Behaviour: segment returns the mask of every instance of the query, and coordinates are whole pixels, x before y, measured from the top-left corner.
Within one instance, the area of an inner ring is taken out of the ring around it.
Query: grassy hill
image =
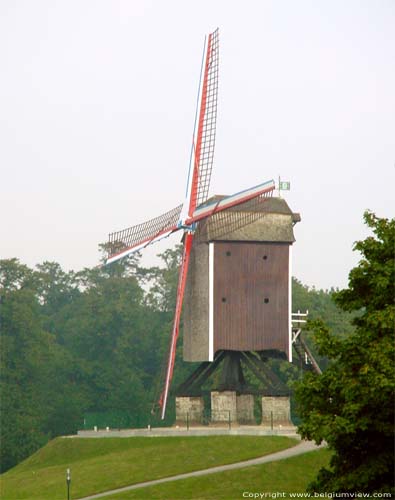
[[[297,444],[297,440],[285,437],[231,436],[212,436],[208,437],[164,437],[148,438],[144,437],[92,439],[66,438],[57,438],[23,462],[1,476],[1,500],[62,500],[66,498],[66,486],[65,475],[67,467],[71,469],[72,477],[72,498],[77,498],[136,483],[215,466],[249,459],[279,451]],[[138,490],[130,498],[153,498]],[[199,483],[206,483],[206,479],[200,478]],[[174,498],[170,491],[169,496],[160,498]],[[188,498],[183,495],[175,498]],[[213,476],[209,481],[216,481]]]
[[[238,500],[244,498],[255,498],[246,494],[259,494],[267,494],[261,498],[289,498],[289,493],[302,493],[306,491],[306,487],[315,477],[320,468],[329,464],[330,452],[326,449],[321,449],[309,453],[283,460],[237,470],[223,472],[203,477],[190,478],[135,490],[105,497],[105,500]]]

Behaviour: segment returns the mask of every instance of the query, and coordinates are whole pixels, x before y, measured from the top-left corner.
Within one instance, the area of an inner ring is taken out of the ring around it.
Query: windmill
[[[262,215],[262,210],[255,207],[264,205],[265,200],[271,197],[275,187],[273,179],[229,196],[208,198],[213,161],[216,131],[219,56],[219,36],[218,29],[206,37],[205,41],[199,89],[198,108],[196,113],[185,198],[183,203],[156,218],[123,230],[111,233],[109,237],[110,252],[106,262],[107,265],[120,259],[178,231],[183,234],[183,250],[178,282],[176,303],[165,380],[159,402],[162,420],[165,415],[171,381],[173,375],[176,347],[179,331],[180,320],[186,286],[191,254],[194,247],[194,236],[199,234],[198,241],[206,241],[208,232],[213,221],[216,222],[217,237],[223,238],[232,221],[232,214],[239,209],[239,214],[234,221],[234,229],[250,223]],[[208,361],[213,361],[213,351],[212,347]]]

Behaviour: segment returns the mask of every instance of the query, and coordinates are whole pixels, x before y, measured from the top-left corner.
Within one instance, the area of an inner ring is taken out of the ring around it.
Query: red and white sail
[[[207,200],[211,176],[214,154],[216,129],[218,82],[219,52],[219,29],[208,35],[203,66],[203,76],[200,86],[200,107],[199,105],[197,128],[195,123],[192,160],[189,170],[186,197],[181,215],[181,225],[186,224],[184,219],[192,217],[197,205]],[[176,347],[179,334],[179,327],[190,256],[193,238],[193,231],[187,231],[184,240],[184,247],[177,292],[176,307],[173,325],[164,387],[159,402],[161,409],[161,418],[164,419],[170,385],[174,369]]]
[[[219,29],[210,34],[205,41],[205,49],[202,67],[201,81],[199,87],[199,98],[200,104],[197,111],[192,143],[192,153],[189,167],[186,196],[181,217],[183,221],[192,216],[196,207],[207,200],[210,185],[214,154],[216,131],[218,88],[219,56]]]

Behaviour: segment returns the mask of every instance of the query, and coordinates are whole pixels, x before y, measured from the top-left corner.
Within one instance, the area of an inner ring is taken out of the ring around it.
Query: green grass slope
[[[216,500],[224,499],[231,500],[240,500],[244,498],[290,498],[288,493],[302,493],[306,491],[306,487],[316,476],[320,468],[329,464],[331,454],[326,448],[283,460],[237,470],[228,471],[205,476],[181,480],[152,487],[148,487],[105,497],[106,500]]]
[[[66,489],[65,473],[67,468],[71,468],[72,478],[72,499],[136,483],[215,466],[244,460],[276,452],[295,445],[299,441],[285,437],[231,436],[206,436],[204,437],[176,437],[91,438],[57,438],[23,462],[0,477],[1,485],[0,494],[1,500],[64,500]]]

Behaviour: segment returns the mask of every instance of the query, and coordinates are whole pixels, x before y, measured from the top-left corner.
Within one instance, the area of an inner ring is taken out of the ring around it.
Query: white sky
[[[302,222],[295,227],[294,275],[304,283],[321,288],[346,285],[349,270],[358,262],[358,254],[352,252],[353,242],[368,235],[361,218],[367,207],[383,217],[394,217],[395,145],[395,0],[243,0],[201,0],[197,1],[165,0],[1,0],[0,13],[0,258],[16,257],[30,266],[45,260],[56,260],[66,269],[77,269],[98,264],[97,244],[106,240],[108,232],[137,224],[181,203],[185,188],[204,35],[220,26],[220,82],[218,130],[211,194],[229,194],[279,176],[291,182],[292,190],[284,195],[292,209],[302,214]],[[175,238],[148,251],[147,265],[154,263],[154,255],[179,240]]]

